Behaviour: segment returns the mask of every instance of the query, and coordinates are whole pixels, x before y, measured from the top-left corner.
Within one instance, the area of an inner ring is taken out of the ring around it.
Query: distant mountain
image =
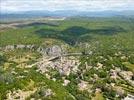
[[[56,11],[29,11],[23,12],[7,13],[1,13],[0,16],[0,20],[14,19],[33,18],[48,17],[70,17],[74,16],[87,17],[109,17],[118,16],[133,17],[134,15],[134,10],[129,11],[125,10],[127,11],[99,11],[93,12],[89,11],[91,12],[86,11],[85,13],[85,11],[81,11],[67,10],[60,10]]]

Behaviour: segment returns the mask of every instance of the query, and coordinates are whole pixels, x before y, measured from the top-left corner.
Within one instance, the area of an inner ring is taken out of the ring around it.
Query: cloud
[[[10,11],[11,12],[21,11],[38,10],[47,10],[51,11],[60,10],[70,10],[91,11],[95,11],[112,10],[134,10],[134,0],[1,0],[1,11],[6,12]]]

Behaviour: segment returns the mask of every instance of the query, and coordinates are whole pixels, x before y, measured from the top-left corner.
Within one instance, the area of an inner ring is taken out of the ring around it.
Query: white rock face
[[[49,48],[46,49],[47,54],[50,56],[60,56],[62,52],[62,48],[60,46],[56,45],[54,46],[53,46]]]
[[[14,46],[12,45],[7,45],[5,48],[6,52],[8,50],[14,50]]]

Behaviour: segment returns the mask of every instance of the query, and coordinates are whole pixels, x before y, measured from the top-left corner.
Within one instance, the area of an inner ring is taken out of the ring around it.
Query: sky
[[[100,11],[111,10],[115,11],[128,10],[134,10],[134,0],[0,0],[0,11],[3,12],[18,12],[25,11],[42,10],[52,11],[63,10],[68,10],[85,11]]]

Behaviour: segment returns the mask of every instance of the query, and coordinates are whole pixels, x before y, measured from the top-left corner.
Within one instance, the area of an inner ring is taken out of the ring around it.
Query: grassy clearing
[[[134,64],[132,64],[128,62],[124,62],[123,64],[134,73]]]
[[[91,99],[94,100],[105,100],[105,99],[102,94],[102,93],[97,92],[96,94],[95,92],[95,97]]]

